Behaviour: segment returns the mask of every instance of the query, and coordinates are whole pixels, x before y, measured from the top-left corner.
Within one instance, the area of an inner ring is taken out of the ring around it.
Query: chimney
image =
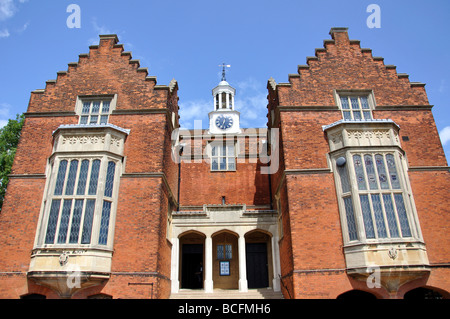
[[[348,30],[348,28],[346,27],[334,27],[332,28],[331,28],[329,33],[336,44],[338,44],[349,43]]]

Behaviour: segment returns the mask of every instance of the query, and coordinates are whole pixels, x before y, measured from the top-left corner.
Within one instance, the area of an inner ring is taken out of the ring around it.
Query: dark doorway
[[[371,293],[359,290],[353,290],[346,292],[338,296],[337,299],[341,299],[360,300],[367,300],[376,299],[376,297],[372,294]]]
[[[404,299],[411,300],[415,300],[434,299],[443,299],[443,295],[436,291],[430,289],[424,288],[416,288],[404,294]]]
[[[268,268],[267,247],[267,243],[246,243],[246,256],[247,272],[248,288],[264,288],[269,286],[268,281]]]
[[[203,289],[203,244],[183,244],[182,249],[182,269],[181,284],[181,288],[194,289]]]

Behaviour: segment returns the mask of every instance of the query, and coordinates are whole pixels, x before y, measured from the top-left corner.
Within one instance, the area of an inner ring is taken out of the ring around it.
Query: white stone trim
[[[212,261],[213,251],[212,236],[217,233],[224,230],[237,234],[238,238],[239,270],[239,291],[244,292],[248,291],[246,272],[245,243],[245,235],[254,230],[259,230],[271,235],[273,274],[272,283],[274,291],[280,291],[279,275],[281,272],[279,251],[277,213],[274,211],[265,211],[252,213],[246,210],[246,205],[204,205],[203,210],[191,213],[187,212],[174,212],[172,215],[172,233],[170,237],[172,241],[171,276],[172,283],[171,285],[172,293],[178,292],[180,282],[178,276],[179,270],[179,255],[180,251],[179,242],[179,236],[190,231],[194,231],[205,235],[205,274],[204,289],[205,293],[213,292]]]

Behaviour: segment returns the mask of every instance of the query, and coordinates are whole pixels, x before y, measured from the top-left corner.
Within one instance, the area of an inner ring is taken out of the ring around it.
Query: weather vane
[[[218,66],[223,68],[222,71],[222,81],[226,81],[226,67],[228,67],[228,68],[232,66],[230,65],[228,65],[224,63],[221,63],[223,64]]]

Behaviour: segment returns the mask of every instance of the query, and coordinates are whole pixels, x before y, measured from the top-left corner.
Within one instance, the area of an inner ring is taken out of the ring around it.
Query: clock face
[[[233,120],[231,116],[230,116],[221,115],[217,117],[215,123],[217,127],[223,130],[229,129],[233,124]]]

